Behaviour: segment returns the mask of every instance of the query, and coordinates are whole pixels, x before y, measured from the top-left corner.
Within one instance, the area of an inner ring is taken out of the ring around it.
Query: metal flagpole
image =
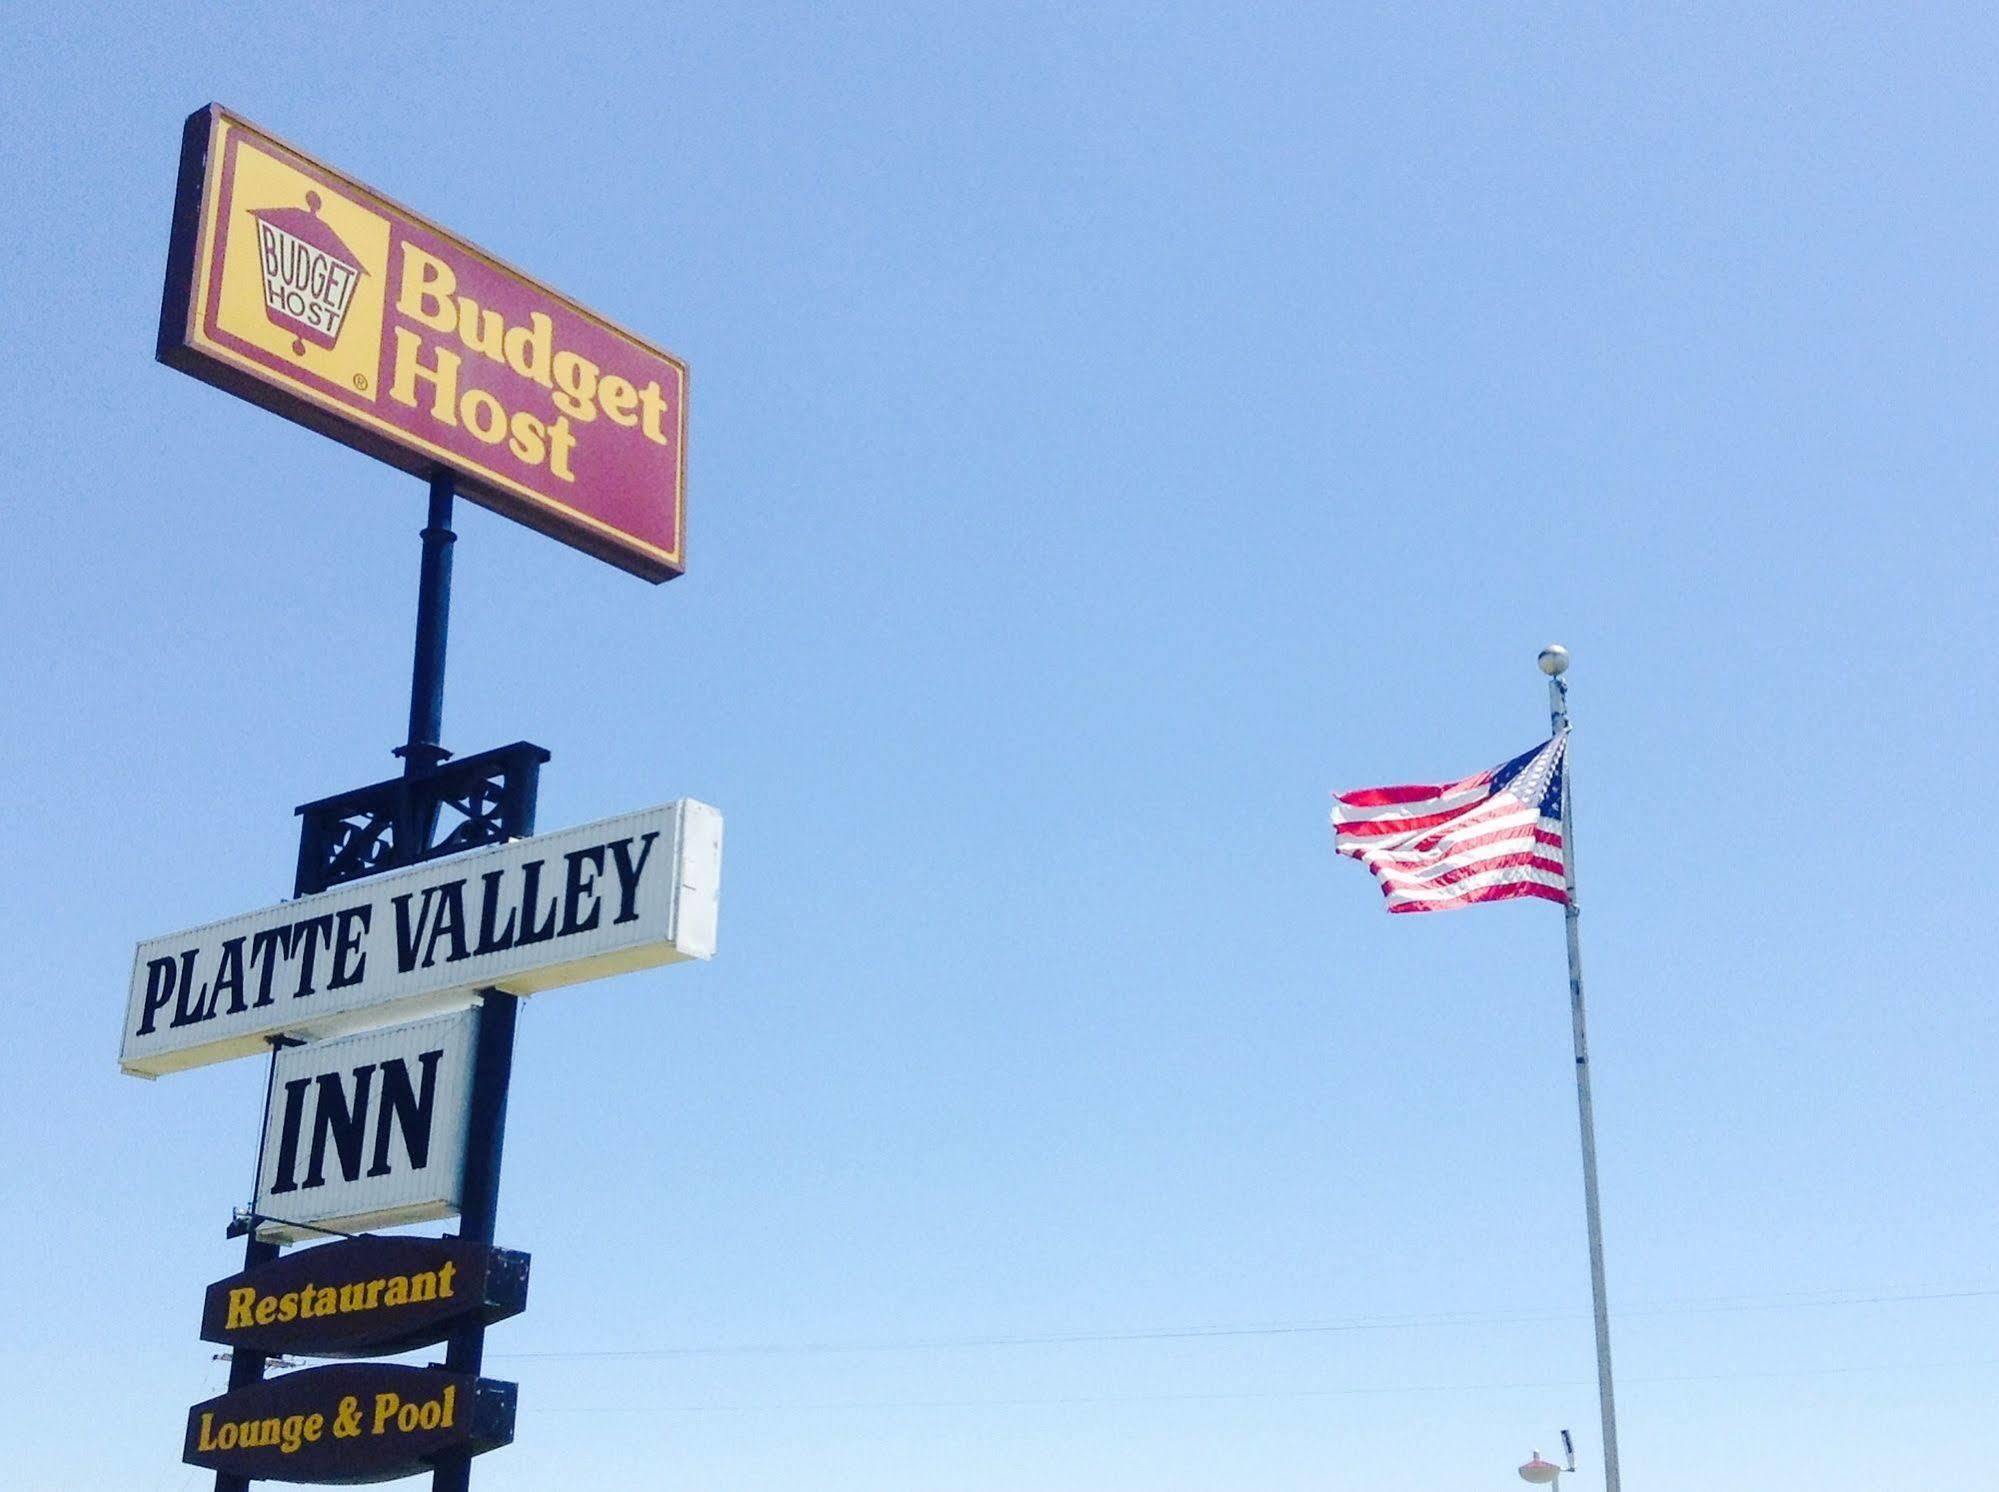
[[[1562,786],[1561,814],[1563,871],[1566,895],[1565,916],[1572,1024],[1592,1291],[1606,1492],[1621,1492],[1612,1367],[1583,980],[1579,942],[1579,911],[1576,895],[1571,761],[1565,748],[1561,762]],[[1539,656],[1540,667],[1549,677],[1551,728],[1558,737],[1569,728],[1565,680],[1570,656],[1558,643],[1545,648]]]

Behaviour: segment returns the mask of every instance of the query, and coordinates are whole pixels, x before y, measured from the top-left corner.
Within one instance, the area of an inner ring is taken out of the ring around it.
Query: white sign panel
[[[150,1077],[264,1050],[273,1036],[327,1037],[453,1008],[482,986],[527,994],[612,974],[714,954],[723,820],[718,810],[690,799],[573,829],[527,838],[349,884],[250,914],[140,944],[135,955],[120,1061],[126,1072]]]
[[[459,1206],[479,1009],[469,1008],[446,1016],[282,1050],[276,1060],[256,1201],[257,1213],[279,1221],[260,1225],[259,1237],[287,1243],[319,1236],[306,1223],[352,1232],[456,1215]]]

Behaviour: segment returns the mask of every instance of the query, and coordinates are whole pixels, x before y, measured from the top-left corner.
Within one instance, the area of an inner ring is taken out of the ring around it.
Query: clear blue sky
[[[462,521],[446,724],[453,747],[543,742],[545,828],[693,794],[729,819],[719,958],[540,997],[524,1011],[500,1233],[536,1257],[532,1305],[490,1339],[490,1370],[522,1385],[518,1444],[481,1462],[477,1485],[845,1492],[1473,1492],[1571,1426],[1600,1486],[1559,913],[1538,902],[1395,920],[1325,830],[1328,789],[1475,771],[1545,734],[1540,645],[1572,648],[1578,829],[1627,1486],[1746,1490],[1985,1484],[1999,1458],[1993,859],[1984,841],[1993,704],[1995,22],[1988,7],[1422,8],[905,6],[13,8],[0,24],[0,292],[7,447],[5,812],[0,1429],[9,1486],[173,1492],[183,1412],[224,1376],[195,1334],[201,1289],[239,1262],[221,1227],[249,1187],[262,1070],[241,1061],[144,1084],[116,1071],[119,1014],[135,941],[276,900],[290,887],[297,803],[389,772],[405,706],[421,485],[151,361],[180,119],[219,99],[675,350],[693,367],[689,574],[656,590],[476,509]]]

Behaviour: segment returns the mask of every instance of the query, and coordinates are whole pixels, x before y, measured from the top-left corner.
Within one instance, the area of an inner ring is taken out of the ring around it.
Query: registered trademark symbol
[[[364,374],[357,374],[353,375],[352,382],[357,390],[365,392],[369,386],[368,378]]]

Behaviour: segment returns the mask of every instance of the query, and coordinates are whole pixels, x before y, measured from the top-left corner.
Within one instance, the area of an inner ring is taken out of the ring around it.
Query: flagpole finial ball
[[[1565,647],[1558,644],[1551,644],[1540,652],[1538,659],[1539,666],[1544,673],[1552,677],[1561,675],[1569,665],[1569,654]]]

